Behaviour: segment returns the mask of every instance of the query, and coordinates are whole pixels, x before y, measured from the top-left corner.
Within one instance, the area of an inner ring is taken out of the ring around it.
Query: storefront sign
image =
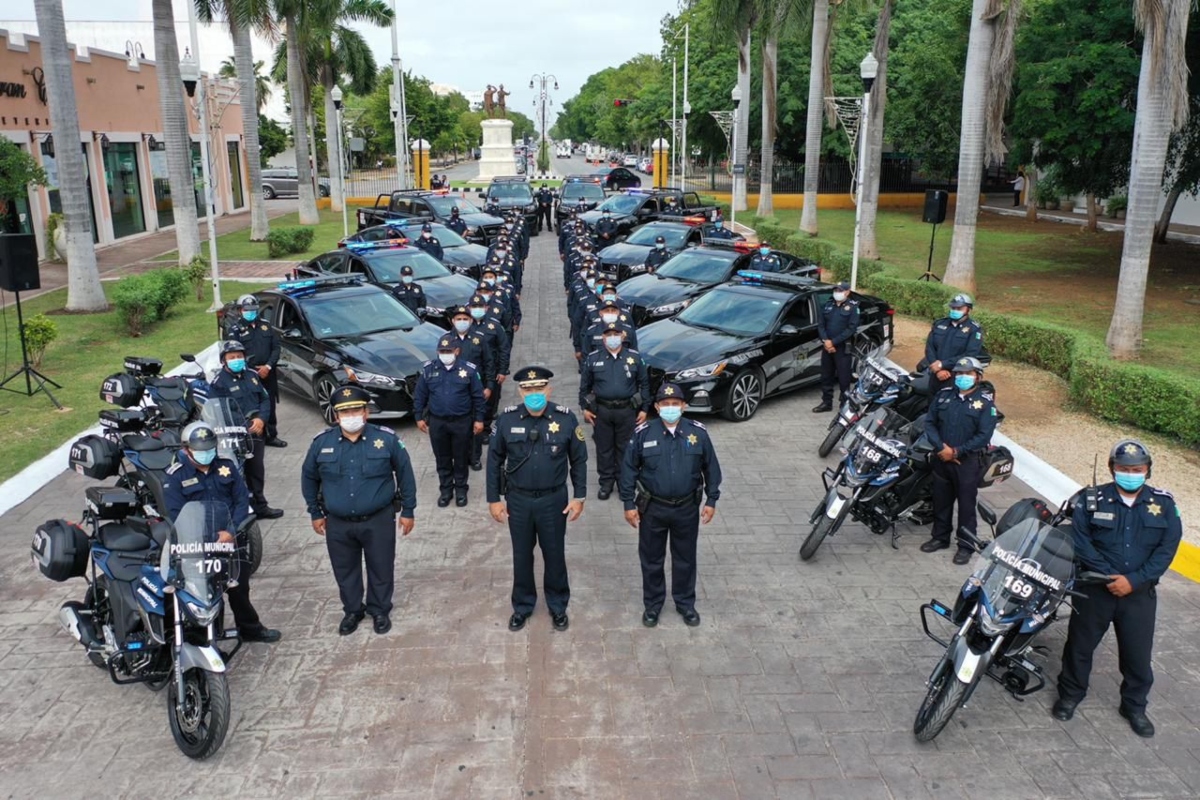
[[[23,82],[7,81],[0,81],[0,98],[24,99],[28,96],[27,87]],[[32,78],[39,100],[43,105],[47,104],[46,90],[44,77],[44,73],[41,67],[35,67],[30,71],[26,72]]]
[[[26,98],[26,87],[23,83],[0,81],[0,97]]]

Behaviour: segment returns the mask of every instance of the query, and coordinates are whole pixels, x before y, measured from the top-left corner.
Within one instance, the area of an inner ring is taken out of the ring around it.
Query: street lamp
[[[199,121],[202,177],[204,185],[205,217],[207,225],[213,301],[209,310],[214,312],[222,308],[218,251],[213,200],[214,188],[209,159],[209,137],[210,133],[207,104],[207,90],[200,71],[198,52],[198,31],[194,3],[187,3],[192,48],[187,48],[179,66],[181,80],[189,98],[194,98],[197,87],[201,90],[196,104]],[[189,163],[191,150],[189,137],[187,150]]]
[[[335,114],[337,127],[336,138],[337,144],[336,153],[338,161],[338,177],[339,193],[342,207],[343,227],[343,236],[348,237],[348,226],[346,204],[345,177],[345,161],[343,151],[343,93],[339,86],[335,85],[331,91],[330,96],[335,108]]]
[[[398,34],[399,17],[396,6],[396,0],[392,0],[393,17],[391,26],[392,64],[392,86],[390,90],[391,102],[390,109],[394,127],[394,138],[396,145],[396,164],[402,189],[409,189],[408,118],[401,60],[399,55]]]
[[[732,137],[733,144],[732,149],[733,157],[732,174],[731,217],[731,229],[736,224],[736,199],[738,195],[737,191],[739,176],[739,169],[744,170],[744,164],[738,164],[738,133],[737,129],[738,111],[742,97],[740,85],[735,85],[731,92],[731,98],[734,108],[733,118]]]
[[[863,92],[859,130],[859,144],[860,148],[858,160],[856,195],[856,209],[850,287],[852,291],[856,289],[860,244],[862,207],[866,172],[867,144],[869,139],[870,117],[870,97],[872,88],[878,73],[879,64],[873,52],[869,51],[860,64],[860,76],[862,80]]]
[[[546,107],[548,102],[552,105],[548,92],[547,83],[552,81],[554,90],[558,92],[559,86],[555,75],[544,73],[539,74],[535,73],[531,78],[528,88],[535,89],[535,83],[539,84],[539,94],[538,99],[534,101],[536,105],[540,100],[540,122],[541,142],[539,146],[539,158],[543,147],[546,147]]]

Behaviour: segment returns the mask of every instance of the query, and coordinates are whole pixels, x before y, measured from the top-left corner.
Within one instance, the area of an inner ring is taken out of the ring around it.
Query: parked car
[[[486,263],[487,247],[468,242],[452,230],[427,218],[411,218],[366,228],[338,242],[338,248],[349,244],[391,241],[397,244],[405,244],[420,236],[422,226],[427,223],[431,226],[433,235],[439,240],[444,252],[442,262],[453,270],[478,280],[481,276],[482,266]]]
[[[400,190],[387,194],[379,194],[372,208],[360,208],[355,211],[358,230],[377,225],[412,218],[428,218],[444,223],[449,219],[452,208],[457,207],[461,218],[468,226],[463,238],[474,244],[488,245],[504,223],[503,219],[484,213],[469,200],[459,195],[452,194],[445,190]]]
[[[293,197],[298,196],[298,186],[299,180],[297,168],[268,168],[262,170],[263,195],[265,199],[270,200],[279,197]],[[319,196],[324,197],[330,197],[330,184],[327,178],[318,178]]]
[[[613,190],[631,188],[640,188],[641,180],[634,173],[622,166],[611,166],[597,170],[594,174],[601,177],[605,190]]]
[[[606,196],[599,177],[592,175],[569,175],[564,180],[558,193],[554,212],[556,225],[561,225],[569,215],[571,211],[590,211],[605,201]]]
[[[638,157],[633,154],[625,154],[622,164],[625,167],[636,168],[638,164]]]
[[[609,211],[617,223],[619,234],[627,234],[638,225],[658,220],[677,222],[707,220],[718,207],[714,205],[704,205],[696,192],[682,192],[676,189],[652,190],[635,189],[624,191],[610,197],[594,211],[584,213],[580,216],[590,227],[594,226],[605,210]],[[662,212],[671,196],[676,199],[686,216],[663,217]]]
[[[532,235],[537,235],[537,207],[528,178],[517,176],[501,176],[493,178],[488,188],[486,197],[489,204],[494,203],[506,212],[510,209],[517,209],[522,212],[526,226],[530,230]]]
[[[642,157],[638,163],[637,169],[644,174],[652,174],[653,159],[649,157]]]

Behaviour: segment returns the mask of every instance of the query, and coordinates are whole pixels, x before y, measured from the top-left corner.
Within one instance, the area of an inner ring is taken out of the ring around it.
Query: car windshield
[[[445,195],[427,196],[424,199],[439,216],[448,217],[455,206],[459,209],[460,214],[469,214],[480,213],[480,209],[470,201],[465,198]]]
[[[604,196],[604,191],[600,184],[587,182],[580,182],[578,183],[569,183],[564,185],[561,191],[561,200],[564,202],[576,202],[580,200],[603,200]]]
[[[415,280],[443,277],[452,274],[446,267],[426,252],[414,249],[405,249],[371,254],[367,259],[375,274],[377,280],[381,282],[399,282],[401,278],[400,273],[402,267],[407,265],[413,268]]]
[[[300,301],[301,308],[316,338],[321,339],[356,336],[380,331],[412,328],[421,324],[417,317],[403,304],[387,292],[381,290],[348,295],[340,293],[320,295]]]
[[[611,211],[618,214],[632,214],[642,202],[642,198],[630,195],[614,195],[607,200],[598,207],[598,211]]]
[[[682,248],[690,231],[687,227],[647,225],[637,229],[626,240],[627,244],[654,246],[657,236],[663,236],[667,247],[673,250]]]
[[[488,193],[489,198],[496,199],[515,199],[528,201],[532,199],[532,195],[529,185],[525,183],[497,183],[490,186]]]
[[[728,279],[732,263],[736,260],[736,254],[727,254],[695,249],[688,249],[678,254],[665,263],[658,269],[657,274],[689,282],[701,284],[719,283]]]
[[[453,230],[440,225],[432,225],[432,233],[439,241],[443,248],[451,248],[464,246],[470,244]],[[414,238],[419,236],[419,232],[415,231],[411,234]]]
[[[766,333],[775,321],[783,304],[782,300],[734,290],[723,290],[719,288],[703,296],[674,318],[690,326],[718,331],[740,336],[754,336]]]

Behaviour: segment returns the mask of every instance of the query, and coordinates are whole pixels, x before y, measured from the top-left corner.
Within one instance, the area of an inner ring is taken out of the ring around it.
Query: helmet
[[[962,357],[955,362],[951,371],[957,373],[977,372],[982,373],[984,370],[984,364],[974,357]]]
[[[259,303],[256,297],[251,294],[245,294],[238,298],[237,304],[244,309],[256,309],[259,307]]]
[[[1136,439],[1123,439],[1115,444],[1110,452],[1108,465],[1110,472],[1114,471],[1116,466],[1136,466],[1145,465],[1152,469],[1152,457],[1145,445]]]
[[[217,438],[213,429],[205,422],[198,421],[189,424],[183,430],[181,436],[182,442],[189,450],[196,451],[214,450],[217,446]]]
[[[661,236],[656,236],[655,243],[665,243],[665,237]]]
[[[219,349],[222,359],[230,353],[237,352],[245,353],[245,346],[239,340],[231,339],[222,342]]]
[[[963,293],[955,295],[949,303],[950,308],[957,308],[966,307],[973,308],[973,299],[969,294]]]

